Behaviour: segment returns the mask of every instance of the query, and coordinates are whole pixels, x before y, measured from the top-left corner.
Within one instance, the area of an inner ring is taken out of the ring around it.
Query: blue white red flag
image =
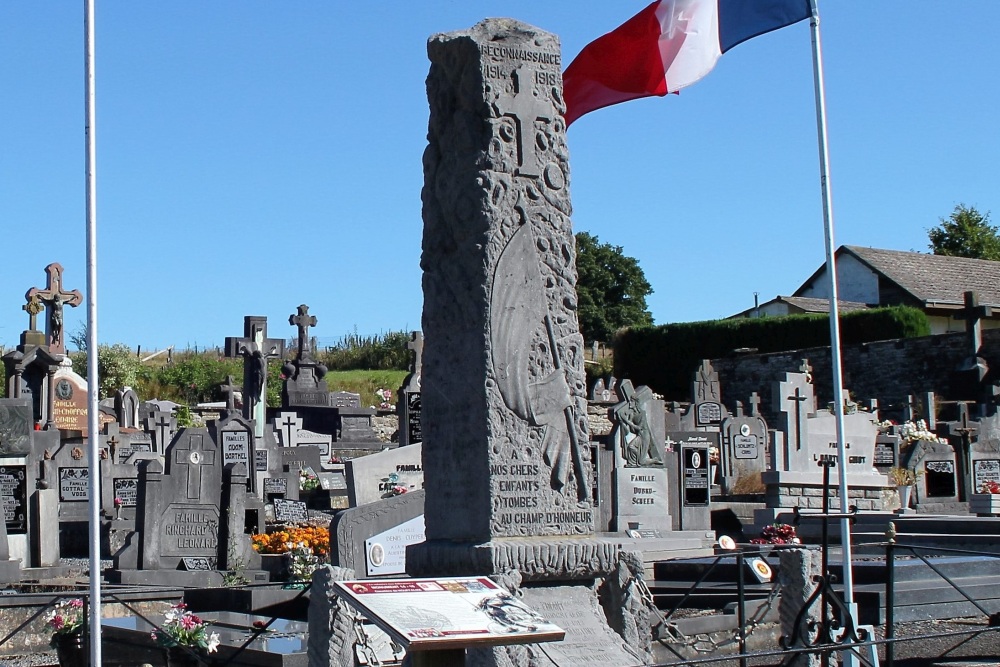
[[[698,81],[711,71],[721,54],[748,39],[808,18],[812,15],[810,0],[657,0],[618,28],[587,45],[568,67],[563,76],[567,126],[588,112],[625,101],[675,92]]]

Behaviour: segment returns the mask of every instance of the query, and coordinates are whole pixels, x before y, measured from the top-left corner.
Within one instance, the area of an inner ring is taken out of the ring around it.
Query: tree
[[[927,231],[933,254],[1000,261],[1000,235],[997,227],[990,225],[989,212],[983,215],[974,207],[967,207],[963,204],[958,204],[948,219],[940,218],[940,225]]]
[[[654,292],[636,259],[624,255],[622,247],[600,242],[598,238],[586,232],[578,232],[576,236],[578,281],[577,286],[578,314],[581,332],[586,341],[609,341],[616,330],[626,326],[653,325],[653,318],[647,307],[645,297]]]

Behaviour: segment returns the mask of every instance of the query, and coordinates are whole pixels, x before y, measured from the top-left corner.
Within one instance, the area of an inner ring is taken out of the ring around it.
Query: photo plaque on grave
[[[27,534],[27,499],[26,466],[22,465],[0,466],[0,497],[2,501],[5,517],[7,534]]]
[[[682,476],[682,496],[684,505],[689,506],[697,505],[701,506],[709,504],[710,483],[709,478],[709,451],[707,447],[692,447],[684,446],[682,450],[683,471]]]
[[[255,449],[254,455],[255,457],[255,470],[258,472],[266,472],[268,469],[268,450],[264,448]]]

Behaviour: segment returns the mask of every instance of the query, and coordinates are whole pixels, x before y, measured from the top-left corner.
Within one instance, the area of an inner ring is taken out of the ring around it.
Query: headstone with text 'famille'
[[[875,451],[878,429],[875,416],[869,412],[853,411],[843,415],[844,461],[839,452],[836,417],[830,409],[817,410],[810,375],[806,373],[786,373],[784,379],[773,384],[772,405],[779,409],[778,429],[781,433],[772,452],[773,469],[762,473],[762,479],[766,488],[765,497],[766,509],[755,511],[755,522],[758,526],[776,522],[779,515],[797,507],[821,510],[824,502],[824,466],[829,466],[829,483],[832,489],[838,489],[839,467],[845,466],[849,490],[848,506],[864,511],[881,511],[886,509],[886,489],[890,487],[889,479],[875,468]],[[830,509],[841,507],[841,498],[831,491],[829,502]]]
[[[747,493],[755,492],[760,485],[760,476],[767,468],[768,425],[758,411],[759,398],[755,392],[751,397],[751,415],[744,414],[742,404],[738,402],[736,415],[727,415],[723,418],[720,429],[719,480],[722,494]]]
[[[267,575],[260,570],[260,556],[252,548],[245,527],[248,502],[248,469],[243,459],[224,462],[226,452],[222,446],[224,429],[214,422],[207,428],[184,428],[178,432],[164,454],[164,465],[157,460],[145,461],[140,464],[137,503],[136,532],[129,536],[126,546],[115,554],[114,578],[117,583],[202,586],[222,583],[221,571],[237,567],[254,582],[267,581]],[[184,563],[207,562],[208,570],[191,571]]]
[[[575,246],[570,216],[569,169],[561,91],[562,58],[557,37],[512,19],[486,19],[469,30],[433,36],[428,43],[430,121],[424,161],[423,310],[422,415],[426,542],[408,547],[406,569],[411,576],[494,575],[515,592],[520,586],[552,604],[553,622],[566,629],[565,660],[598,658],[606,664],[633,664],[637,657],[598,611],[596,581],[612,587],[642,576],[641,556],[623,553],[616,542],[596,539],[582,338],[577,321]],[[467,650],[474,664],[511,664],[507,647]],[[558,603],[578,596],[594,601],[563,616]],[[614,609],[613,626],[628,625],[629,610]],[[583,630],[582,618],[590,619],[607,634]],[[539,648],[526,649],[544,659]]]

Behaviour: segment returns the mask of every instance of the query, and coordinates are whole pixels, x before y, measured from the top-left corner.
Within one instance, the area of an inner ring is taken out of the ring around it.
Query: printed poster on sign
[[[433,650],[468,647],[532,643],[562,640],[566,633],[485,576],[468,578],[342,581],[333,582],[344,600],[361,612],[407,650]]]

